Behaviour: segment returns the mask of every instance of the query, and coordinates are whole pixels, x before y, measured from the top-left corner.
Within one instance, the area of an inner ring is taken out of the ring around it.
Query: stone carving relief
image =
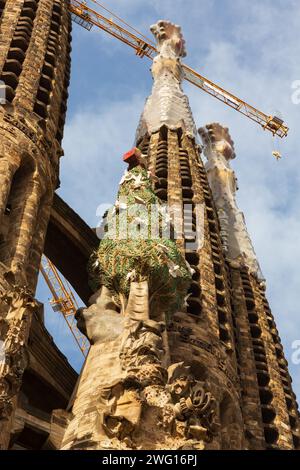
[[[122,363],[122,367],[126,372],[126,382],[135,384],[139,387],[145,388],[148,384],[164,384],[166,377],[165,369],[161,368],[161,362],[164,352],[162,334],[164,330],[164,324],[152,320],[142,321],[137,321],[133,319],[129,319],[126,327],[124,341],[121,348],[120,358]]]
[[[215,421],[216,406],[216,402],[211,393],[207,389],[207,384],[196,380],[190,372],[190,368],[182,362],[171,365],[168,369],[168,381],[167,388],[169,392],[173,406],[176,432],[180,435],[190,440],[190,444],[193,448],[197,448],[198,441],[210,441],[217,431],[218,427]]]
[[[161,323],[147,319],[138,318],[138,310],[135,302],[131,296],[126,313],[118,313],[118,303],[114,299],[114,295],[104,286],[91,299],[93,303],[89,308],[79,309],[76,315],[78,327],[88,338],[91,343],[91,348],[99,346],[103,349],[106,343],[108,351],[112,343],[117,343],[117,359],[114,363],[113,369],[105,371],[108,378],[106,385],[99,384],[95,389],[91,390],[90,401],[97,409],[97,423],[99,443],[105,446],[109,444],[121,448],[134,447],[132,436],[137,429],[140,421],[142,406],[141,391],[150,385],[157,384],[164,384],[167,379],[167,372],[161,365],[161,358],[164,353],[162,335],[165,326]],[[144,285],[138,290],[136,283],[132,283],[134,292],[146,292]]]
[[[53,142],[53,140],[45,131],[42,125],[42,121],[40,119],[36,118],[35,122],[32,121],[32,116],[28,120],[26,116],[22,116],[12,113],[7,110],[2,110],[3,116],[3,122],[1,125],[1,130],[9,132],[18,143],[21,137],[18,131],[20,131],[27,140],[23,138],[23,146],[29,147],[28,148],[33,155],[37,155],[39,150],[43,152],[48,152],[52,159],[56,161],[63,155],[62,147],[57,142]]]
[[[88,339],[91,345],[96,344],[109,342],[119,337],[122,333],[124,329],[124,319],[118,312],[118,307],[113,295],[106,286],[104,286],[92,296],[89,301],[91,305],[87,308],[82,308],[78,309],[75,316],[78,328]]]
[[[9,437],[9,432],[6,428],[12,416],[14,409],[14,400],[20,388],[23,374],[28,362],[26,347],[31,321],[33,310],[39,306],[25,286],[17,283],[15,274],[11,272],[6,272],[3,277],[6,281],[5,285],[0,285],[0,338],[3,349],[3,353],[0,364],[0,449],[7,448]]]
[[[228,259],[236,266],[247,266],[251,273],[255,274],[259,280],[263,281],[263,276],[250,238],[247,230],[243,213],[239,209],[236,202],[237,179],[233,170],[231,169],[230,162],[235,157],[234,144],[229,134],[228,129],[223,127],[219,123],[208,124],[205,128],[199,129],[199,133],[202,139],[204,146],[204,153],[207,159],[206,168],[209,182],[218,214],[221,228],[221,233],[224,251]]]
[[[168,448],[180,448],[203,449],[206,442],[211,441],[217,429],[215,422],[215,400],[209,391],[206,383],[195,380],[187,366],[183,362],[167,367],[165,360],[166,348],[164,335],[165,322],[142,318],[141,312],[145,310],[136,307],[149,300],[136,297],[137,292],[147,294],[147,290],[138,283],[132,283],[132,291],[124,313],[118,311],[117,303],[113,299],[113,293],[103,286],[91,300],[95,302],[89,307],[78,311],[76,316],[79,328],[89,338],[91,345],[90,355],[93,355],[93,348],[100,348],[108,358],[110,350],[115,352],[113,367],[105,371],[105,383],[94,378],[90,383],[98,384],[93,389],[89,389],[89,399],[85,405],[89,408],[94,407],[96,411],[96,419],[88,424],[93,436],[90,448],[128,449],[153,447],[164,448],[166,438]],[[76,447],[80,441],[77,434],[77,430],[87,415],[85,408],[81,408],[79,421],[72,426],[74,430],[72,444],[66,444],[72,434],[67,430],[64,449]],[[80,409],[80,401],[84,402],[87,398],[79,387],[73,410]],[[156,435],[153,442],[151,421],[154,421]],[[105,367],[106,360],[104,356],[101,366]],[[73,416],[76,422],[76,411]]]

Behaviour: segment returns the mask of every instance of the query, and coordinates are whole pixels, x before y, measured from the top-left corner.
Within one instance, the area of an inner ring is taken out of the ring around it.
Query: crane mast
[[[86,337],[78,330],[76,325],[75,314],[78,307],[77,302],[69,284],[66,280],[63,280],[53,263],[43,255],[40,270],[50,291],[54,297],[50,302],[54,311],[58,311],[62,313],[67,325],[83,355],[86,356],[89,348],[89,343]]]
[[[108,18],[104,15],[86,5],[86,3],[78,0],[70,0],[69,8],[73,21],[88,30],[95,26],[105,31],[111,35],[134,49],[139,57],[146,57],[153,60],[157,52],[156,48],[151,41],[126,23],[120,18],[113,14],[114,19]],[[198,73],[187,65],[183,64],[184,78],[189,82],[222,102],[260,125],[263,129],[271,132],[274,136],[276,135],[282,138],[287,136],[289,130],[282,119],[278,117],[266,114],[257,109]],[[95,4],[107,12],[112,13],[96,0],[90,0]]]

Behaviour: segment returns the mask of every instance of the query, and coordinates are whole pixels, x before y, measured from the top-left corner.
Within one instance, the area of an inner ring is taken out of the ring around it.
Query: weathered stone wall
[[[240,374],[243,393],[242,409],[250,448],[277,449],[299,449],[299,414],[297,405],[291,385],[291,380],[287,367],[287,362],[284,357],[283,350],[269,306],[265,296],[265,288],[248,272],[247,268],[241,269],[230,267],[232,286],[233,308],[237,326],[237,344],[240,361]]]
[[[238,364],[241,388],[241,404],[247,440],[249,449],[255,449],[257,450],[265,448],[265,439],[263,429],[261,407],[258,385],[258,380],[265,384],[264,375],[264,370],[257,372],[254,355],[252,339],[248,319],[248,311],[241,278],[240,273],[238,269],[230,269],[231,279],[232,307],[235,320],[235,324]]]

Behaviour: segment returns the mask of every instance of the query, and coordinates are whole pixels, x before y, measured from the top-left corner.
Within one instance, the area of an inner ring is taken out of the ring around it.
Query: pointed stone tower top
[[[180,58],[186,56],[185,43],[181,30],[181,27],[170,22],[165,20],[160,20],[149,28],[155,37],[157,42],[157,49],[161,57],[170,58]]]
[[[173,130],[181,128],[189,135],[197,140],[197,132],[187,96],[183,92],[181,85],[183,77],[183,71],[181,62],[181,58],[186,56],[185,42],[180,27],[166,20],[160,20],[149,28],[155,37],[157,44],[158,55],[154,58],[151,70],[154,81],[152,93],[146,102],[140,121],[137,132],[136,139],[137,143],[147,134],[151,134],[158,131],[163,125]]]

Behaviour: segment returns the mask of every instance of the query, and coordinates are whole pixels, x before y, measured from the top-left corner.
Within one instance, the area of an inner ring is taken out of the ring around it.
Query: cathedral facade
[[[70,378],[59,391],[59,380],[51,383],[53,399],[47,408],[48,418],[41,418],[45,435],[42,442],[20,436],[21,403],[32,400],[41,414],[43,406],[33,399],[38,392],[28,374],[35,357],[30,351],[33,328],[37,321],[35,350],[38,355],[38,334],[42,345],[46,337],[40,305],[35,294],[41,256],[45,249],[57,257],[50,238],[73,237],[72,218],[79,217],[60,203],[56,203],[61,212],[55,217],[55,190],[59,184],[59,166],[70,75],[71,26],[67,0],[0,0],[0,79],[5,98],[0,107],[0,337],[4,344],[7,358],[0,366],[0,449],[11,448],[18,443],[21,448],[84,449],[192,449],[231,450],[300,449],[299,412],[280,338],[265,294],[265,282],[241,212],[235,200],[236,178],[230,163],[236,156],[229,130],[218,123],[208,124],[197,130],[188,100],[181,87],[183,75],[181,59],[187,53],[180,27],[162,20],[150,28],[157,42],[158,54],[152,64],[153,88],[142,112],[136,135],[136,147],[123,158],[128,167],[121,180],[115,204],[106,217],[107,229],[97,247],[91,228],[76,224],[80,241],[82,265],[76,274],[81,283],[88,283],[82,272],[88,264],[92,289],[86,307],[77,311],[78,326],[92,344],[76,386],[76,376],[53,345],[49,349],[62,374]],[[50,365],[45,373],[42,364],[35,376],[44,378],[56,374]],[[61,231],[53,232],[54,220],[58,221]],[[149,223],[149,209],[158,211]],[[129,225],[135,232],[123,237]],[[160,225],[156,234],[153,219]]]

